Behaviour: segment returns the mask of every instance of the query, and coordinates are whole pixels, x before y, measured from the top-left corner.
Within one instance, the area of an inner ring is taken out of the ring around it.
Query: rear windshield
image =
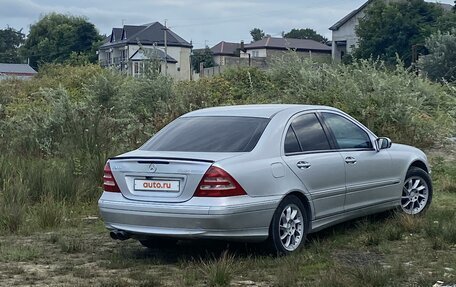
[[[154,151],[204,152],[250,152],[256,145],[268,123],[269,119],[264,118],[242,117],[184,117],[174,121],[167,126],[140,148],[143,150]]]

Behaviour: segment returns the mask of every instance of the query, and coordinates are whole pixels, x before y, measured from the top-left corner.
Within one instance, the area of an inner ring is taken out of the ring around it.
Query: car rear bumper
[[[119,193],[104,192],[98,203],[101,215],[108,229],[114,231],[123,231],[134,237],[138,237],[150,235],[183,238],[212,238],[247,241],[260,241],[267,238],[270,222],[276,208],[280,201],[280,197],[254,198],[247,196],[243,196],[227,198],[194,198],[182,203],[163,203],[134,201],[126,199]]]

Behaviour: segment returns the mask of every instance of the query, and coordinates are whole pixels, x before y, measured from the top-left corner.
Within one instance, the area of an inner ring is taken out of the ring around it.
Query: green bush
[[[74,67],[57,65],[47,66],[38,78],[21,84],[13,80],[0,82],[0,141],[5,152],[22,155],[67,157],[75,154],[101,158],[138,147],[159,129],[178,116],[192,110],[213,106],[239,104],[269,103],[318,104],[336,106],[352,115],[380,135],[389,136],[395,141],[427,148],[445,137],[455,128],[454,121],[456,101],[456,91],[454,87],[437,84],[410,73],[399,65],[392,71],[379,62],[363,61],[347,65],[318,64],[290,53],[275,62],[269,72],[251,68],[229,70],[221,76],[194,82],[175,82],[160,76],[133,78],[124,77],[114,72],[92,66]]]
[[[428,77],[435,81],[450,82],[456,82],[456,28],[454,28],[450,31],[445,33],[437,32],[426,39],[426,46],[429,50],[429,54],[420,58],[418,65]]]
[[[301,59],[293,54],[286,56],[274,66],[271,73],[273,82],[280,87],[281,103],[317,104],[333,106],[339,108],[353,116],[380,136],[389,136],[396,142],[415,145],[421,147],[428,147],[438,142],[455,130],[454,120],[456,103],[455,91],[451,91],[445,86],[433,83],[408,71],[399,65],[392,71],[379,62],[363,61],[356,62],[350,65],[316,65],[308,59]]]

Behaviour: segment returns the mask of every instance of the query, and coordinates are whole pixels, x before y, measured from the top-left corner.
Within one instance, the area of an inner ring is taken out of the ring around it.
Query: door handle
[[[356,164],[357,161],[356,160],[354,157],[346,157],[345,160],[346,163],[349,164]]]
[[[300,169],[308,169],[312,166],[311,165],[309,162],[304,161],[301,161],[297,163],[297,167]]]

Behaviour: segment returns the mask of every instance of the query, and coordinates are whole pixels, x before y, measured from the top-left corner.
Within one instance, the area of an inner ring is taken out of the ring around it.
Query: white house
[[[153,57],[160,61],[160,73],[168,75],[179,80],[189,80],[191,72],[190,61],[190,57],[192,45],[165,26],[158,22],[137,26],[131,25],[124,25],[123,28],[113,28],[112,32],[105,43],[99,48],[98,55],[100,65],[104,67],[112,67],[133,76],[138,76],[144,73],[145,61]],[[165,32],[166,34],[166,50],[165,47]]]
[[[357,47],[358,43],[358,38],[356,34],[356,28],[359,23],[359,19],[364,18],[366,10],[369,6],[372,3],[377,0],[368,0],[368,1],[355,10],[354,10],[329,28],[332,32],[332,57],[333,61],[338,62],[341,60],[344,55],[351,53],[353,49]],[[439,6],[443,9],[447,11],[452,9],[452,5],[440,3],[434,3]],[[387,2],[400,1],[402,0],[382,0]]]

